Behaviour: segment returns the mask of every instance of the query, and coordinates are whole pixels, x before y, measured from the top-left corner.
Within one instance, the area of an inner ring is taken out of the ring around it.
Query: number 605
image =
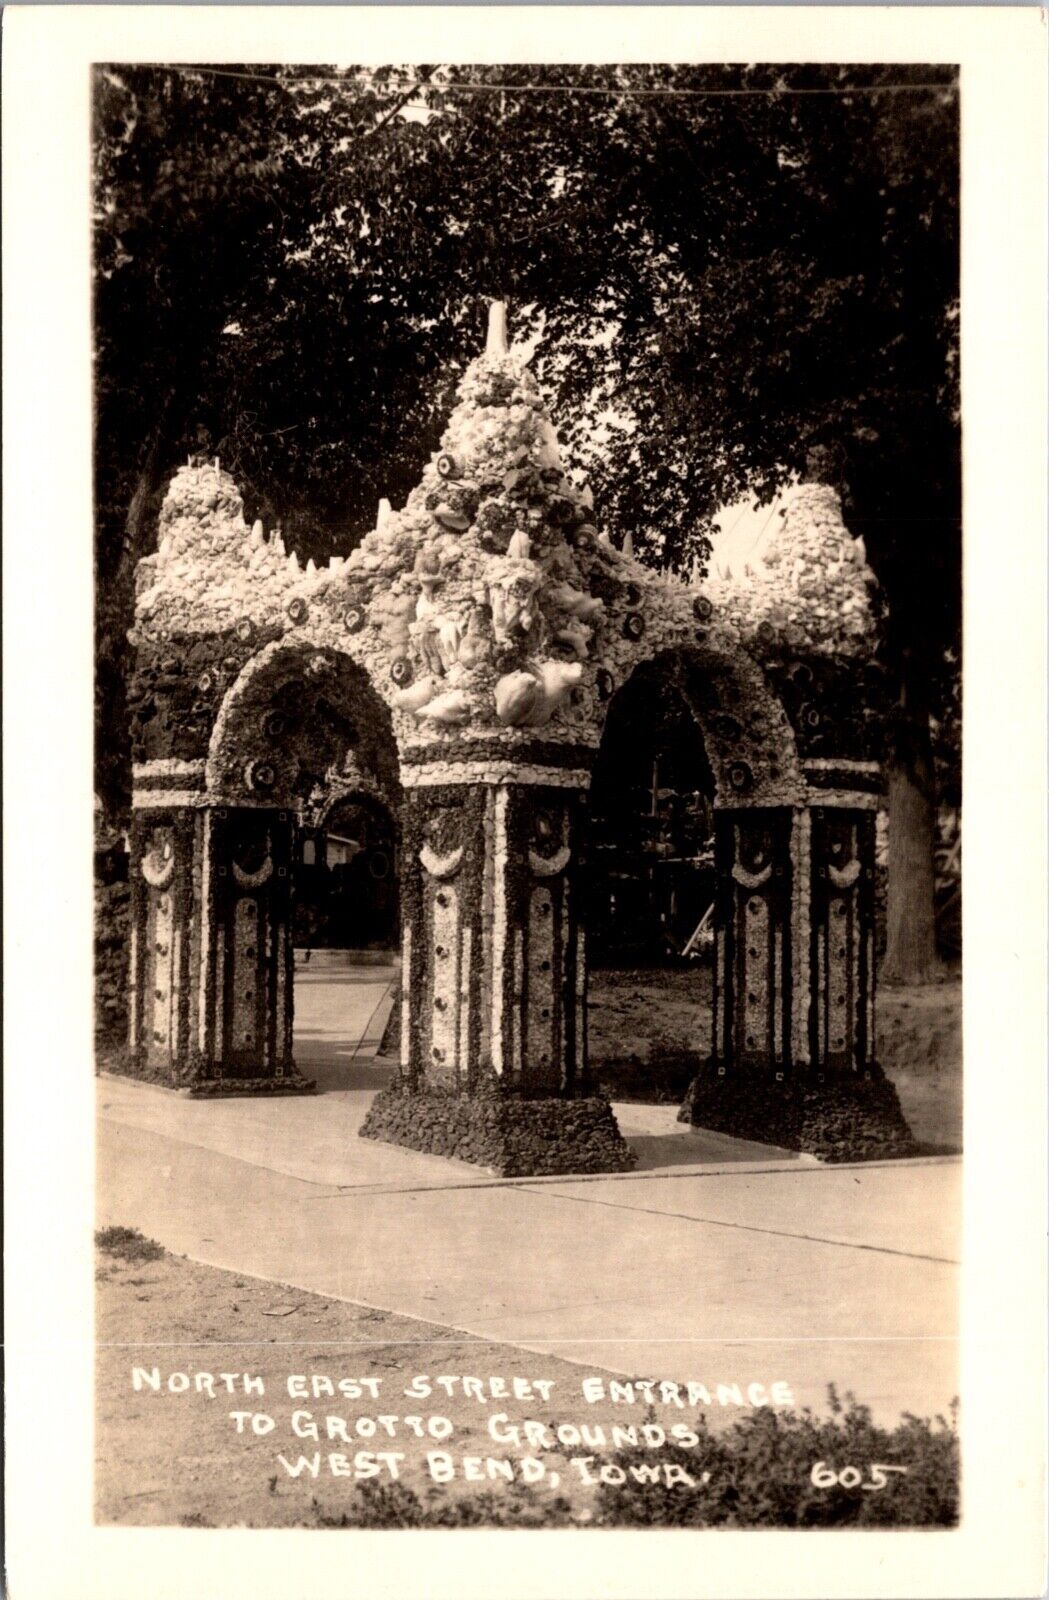
[[[861,1488],[866,1491],[882,1490],[889,1481],[887,1475],[891,1473],[904,1474],[910,1469],[904,1466],[874,1463],[869,1466],[870,1482],[863,1482],[863,1470],[851,1464],[836,1471],[821,1460],[813,1465],[809,1479],[816,1488],[827,1489],[838,1486],[845,1488]]]

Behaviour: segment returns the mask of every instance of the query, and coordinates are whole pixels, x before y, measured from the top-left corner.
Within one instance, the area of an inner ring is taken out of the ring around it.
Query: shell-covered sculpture
[[[501,677],[496,683],[494,693],[497,716],[505,726],[519,726],[529,721],[541,696],[541,684],[536,674],[522,669],[517,669]]]

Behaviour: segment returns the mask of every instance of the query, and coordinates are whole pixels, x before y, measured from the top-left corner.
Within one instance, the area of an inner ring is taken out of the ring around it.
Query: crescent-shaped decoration
[[[427,845],[423,845],[419,852],[419,859],[426,870],[431,876],[442,879],[452,876],[459,868],[462,862],[463,850],[461,846],[440,857]]]
[[[732,878],[742,886],[749,889],[757,889],[769,881],[772,873],[771,863],[758,873],[751,873],[738,864],[734,864],[732,870]]]
[[[141,875],[151,887],[162,890],[170,886],[174,873],[175,862],[173,854],[165,860],[155,851],[151,851],[141,859]]]
[[[258,888],[268,881],[272,875],[273,867],[272,857],[267,856],[261,866],[253,872],[246,872],[235,862],[231,863],[234,879],[240,888]]]
[[[563,845],[552,857],[545,858],[530,849],[528,853],[529,866],[534,875],[540,877],[554,876],[563,871],[571,856],[571,848]]]
[[[842,868],[828,865],[828,876],[833,886],[839,889],[846,889],[852,887],[857,881],[860,870],[860,861],[855,859]]]

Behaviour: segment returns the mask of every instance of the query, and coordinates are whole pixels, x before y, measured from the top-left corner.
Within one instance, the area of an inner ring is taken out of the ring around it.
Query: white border
[[[8,1567],[16,1600],[215,1597],[488,1596],[1023,1596],[1042,1591],[1045,1439],[1045,791],[1046,88],[1044,15],[1032,9],[428,8],[268,8],[11,6],[3,14],[5,677],[8,1377]],[[418,60],[952,60],[963,64],[964,380],[966,471],[965,1041],[967,1055],[963,1529],[953,1534],[421,1534],[97,1529],[91,1524],[91,1152],[90,995],[91,697],[87,67],[91,59],[401,60],[408,24],[412,52]]]

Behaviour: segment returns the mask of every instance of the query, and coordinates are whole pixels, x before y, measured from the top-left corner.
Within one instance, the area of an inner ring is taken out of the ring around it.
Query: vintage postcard
[[[9,8],[5,15],[5,403],[9,1320],[9,1571],[16,1596],[399,1596],[1037,1595],[1045,1582],[1045,32],[1037,10]]]

